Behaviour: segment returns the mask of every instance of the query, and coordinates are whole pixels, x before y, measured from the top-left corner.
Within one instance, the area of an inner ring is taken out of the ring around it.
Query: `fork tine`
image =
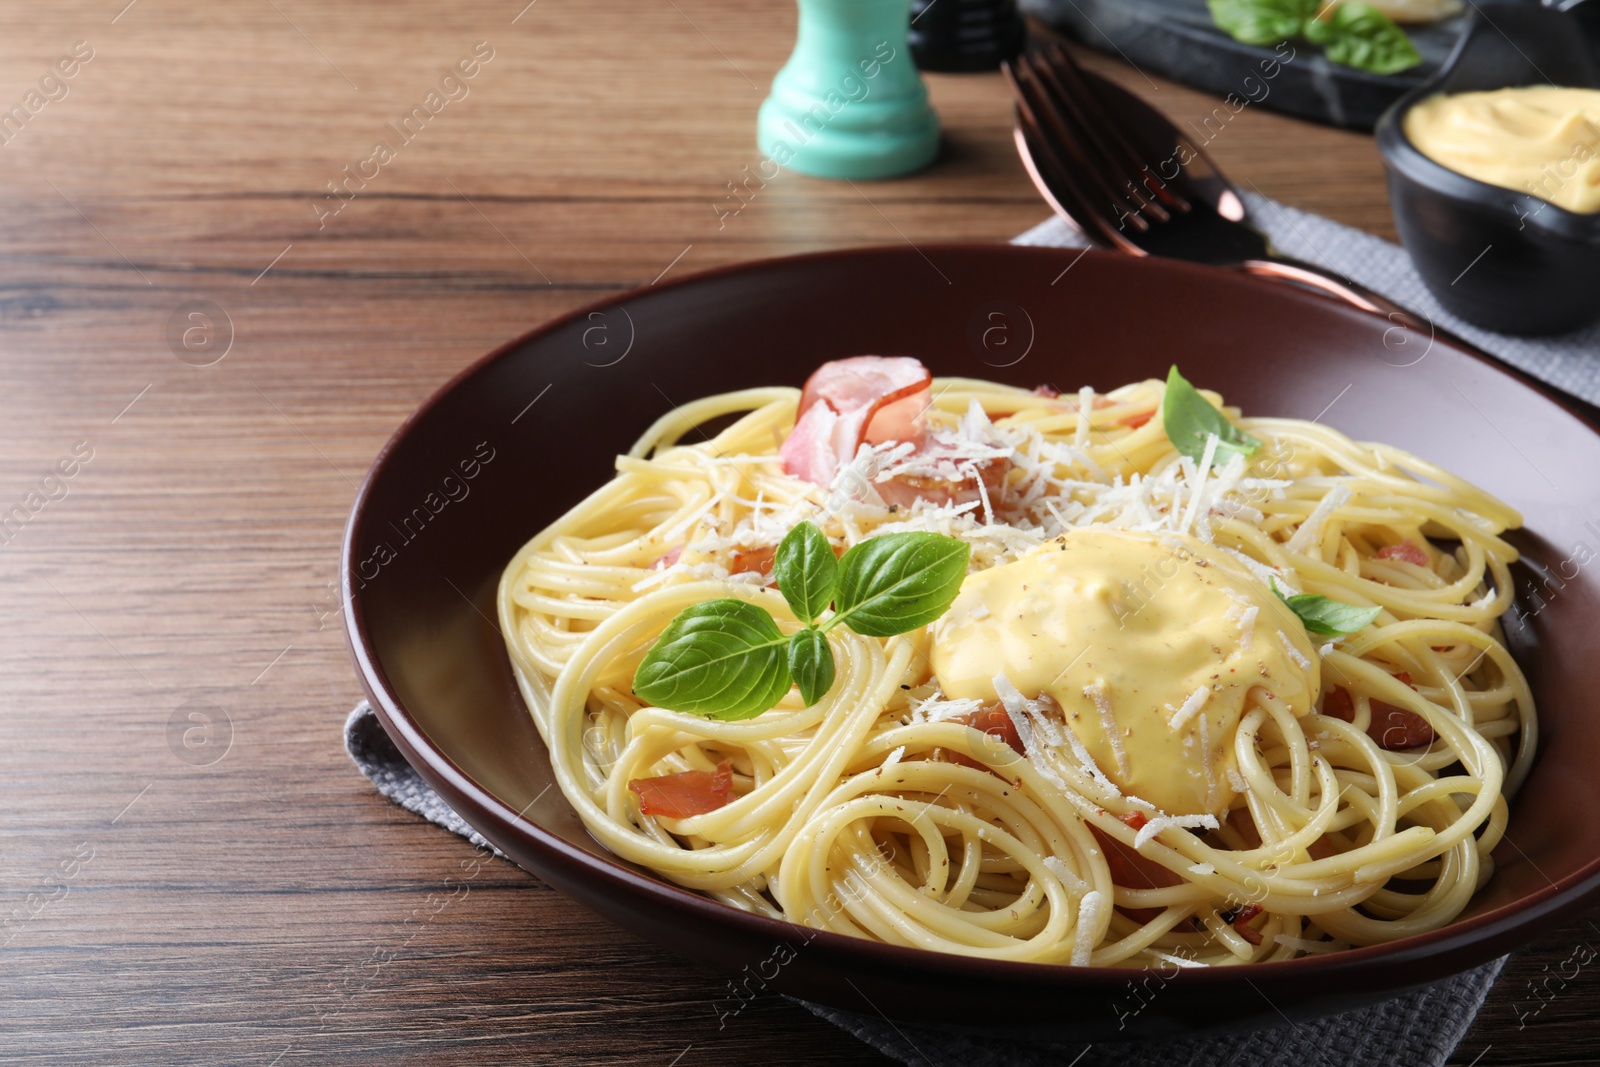
[[[1158,201],[1159,192],[1140,179],[1145,165],[1113,134],[1114,130],[1102,113],[1091,113],[1089,109],[1097,104],[1080,78],[1076,82],[1076,91],[1069,90],[1060,71],[1048,55],[1035,64],[1041,88],[1051,96],[1057,110],[1072,116],[1078,137],[1085,142],[1085,153],[1098,167],[1105,182],[1122,189],[1157,221],[1169,221],[1170,215]]]
[[[1148,192],[1166,207],[1181,213],[1191,210],[1190,202],[1175,186],[1176,182],[1160,176],[1127,138],[1100,100],[1099,96],[1083,76],[1081,68],[1067,50],[1057,42],[1043,50],[1043,62],[1036,60],[1036,67],[1044,71],[1051,86],[1065,100],[1072,102],[1087,135],[1092,138],[1101,153],[1129,183]]]
[[[1052,150],[1063,179],[1092,196],[1096,216],[1106,214],[1106,207],[1117,216],[1119,226],[1123,219],[1131,219],[1142,231],[1149,223],[1142,215],[1147,212],[1155,221],[1164,222],[1170,217],[1162,208],[1140,195],[1137,186],[1120,187],[1109,177],[1116,172],[1105,161],[1092,158],[1093,146],[1071,113],[1072,106],[1050,92],[1039,73],[1040,64],[1023,55],[1018,62],[1018,101],[1029,108],[1037,142]]]
[[[1039,191],[1054,209],[1090,236],[1130,252],[1138,253],[1138,248],[1107,220],[1105,212],[1095,206],[1106,202],[1104,197],[1093,197],[1081,184],[1078,176],[1089,172],[1085,166],[1071,166],[1058,150],[1056,140],[1043,129],[1030,101],[1031,91],[1010,63],[1002,63],[1002,69],[1013,90],[1017,107],[1018,121],[1015,134],[1021,159]],[[1124,210],[1120,216],[1141,233],[1149,231],[1149,222],[1134,212]]]

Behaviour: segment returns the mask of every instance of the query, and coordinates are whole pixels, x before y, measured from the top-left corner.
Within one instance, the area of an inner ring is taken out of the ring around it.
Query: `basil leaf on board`
[[[971,547],[957,539],[929,532],[902,532],[875,536],[852,547],[840,561],[840,575],[835,614],[825,625],[825,629],[844,623],[863,636],[886,637],[907,632],[934,621],[950,607],[966,575]]]
[[[1271,45],[1300,36],[1304,25],[1316,12],[1319,0],[1207,0],[1214,24],[1242,43],[1256,45]]]
[[[775,706],[791,685],[786,652],[788,641],[768,611],[741,600],[726,598],[708,601],[688,607],[674,618],[637,667],[632,688],[639,697],[658,707],[725,720],[749,719]]]
[[[1393,74],[1421,63],[1422,57],[1403,29],[1371,4],[1345,1],[1323,17],[1313,18],[1306,22],[1304,33],[1307,39],[1322,46],[1329,60],[1347,66],[1380,74]]]
[[[792,635],[789,642],[787,659],[789,671],[798,687],[805,704],[809,707],[824,697],[831,688],[835,678],[835,664],[830,645],[821,631],[813,627],[807,627]]]
[[[811,624],[832,604],[838,582],[838,563],[828,539],[817,526],[809,522],[801,522],[788,532],[777,547],[774,565],[774,575],[780,592],[801,621]]]
[[[1364,608],[1342,602],[1317,594],[1301,594],[1285,597],[1273,580],[1271,589],[1301,620],[1308,633],[1320,636],[1341,636],[1359,632],[1372,623],[1381,612],[1379,607]]]
[[[1248,457],[1262,445],[1260,441],[1236,427],[1186,380],[1174,364],[1170,369],[1161,408],[1164,428],[1175,449],[1197,462],[1202,458],[1209,435],[1214,434],[1219,438],[1213,463],[1220,466],[1235,454]]]

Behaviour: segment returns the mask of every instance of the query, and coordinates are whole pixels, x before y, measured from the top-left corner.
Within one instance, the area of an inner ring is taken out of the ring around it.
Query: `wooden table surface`
[[[340,533],[357,484],[387,435],[430,392],[489,348],[569,308],[658,278],[747,259],[847,245],[1006,240],[1046,215],[1011,150],[1006,94],[997,75],[928,78],[947,136],[943,160],[913,179],[851,186],[783,174],[732,214],[727,185],[756,163],[753,115],[793,36],[793,7],[768,0],[675,0],[661,5],[512,0],[349,4],[97,0],[0,6],[0,112],[18,105],[0,138],[0,511],[23,517],[0,529],[0,913],[0,1062],[39,1064],[504,1064],[551,1061],[663,1065],[886,1061],[783,999],[761,998],[720,1030],[713,1007],[724,979],[619,932],[508,864],[485,863],[442,911],[430,902],[473,850],[382,800],[343,754],[339,728],[360,693],[342,635],[335,591]],[[1600,925],[1575,922],[1515,958],[1456,1060],[1479,1065],[1594,1062],[1600,1043],[1584,1016],[1600,989],[1592,959]],[[1392,237],[1378,159],[1370,139],[1249,109],[1228,123],[1209,148],[1242,185]],[[1092,63],[1182,120],[1204,118],[1217,101],[1099,56]],[[479,71],[405,144],[391,128],[477,48]],[[398,147],[371,178],[328,192],[372,159],[375,141]]]

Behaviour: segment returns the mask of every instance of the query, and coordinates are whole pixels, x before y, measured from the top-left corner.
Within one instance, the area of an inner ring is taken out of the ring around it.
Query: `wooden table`
[[[909,180],[853,186],[782,175],[741,205],[727,187],[755,163],[753,114],[793,35],[793,10],[766,0],[583,5],[567,0],[337,5],[288,0],[208,5],[159,0],[96,0],[0,8],[0,109],[21,106],[0,135],[0,510],[25,509],[0,538],[5,621],[0,692],[0,1061],[35,1064],[388,1064],[884,1062],[867,1047],[778,998],[760,999],[720,1031],[712,1007],[724,979],[631,939],[507,864],[485,865],[442,911],[430,899],[473,853],[466,844],[385,803],[344,756],[339,727],[360,694],[342,636],[335,586],[340,530],[361,475],[393,428],[438,385],[488,349],[563,310],[661,277],[748,259],[851,244],[1006,240],[1046,215],[1011,151],[1006,97],[997,75],[929,78],[948,144],[937,167]],[[1393,233],[1371,140],[1246,108],[1209,146],[1226,169],[1265,193],[1387,236]],[[1462,1064],[1575,1063],[1600,1051],[1582,1016],[1600,988],[1592,966],[1558,990],[1560,964],[1600,929],[1582,921],[1517,957],[1457,1057]],[[1100,57],[1092,63],[1181,119],[1205,117],[1217,102]],[[412,110],[479,41],[476,72],[423,124]],[[376,141],[396,149],[374,164]]]

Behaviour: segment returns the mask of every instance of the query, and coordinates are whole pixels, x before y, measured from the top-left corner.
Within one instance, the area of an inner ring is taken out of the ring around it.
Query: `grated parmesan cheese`
[[[936,689],[933,694],[923,699],[912,699],[912,721],[933,723],[947,721],[974,713],[982,707],[982,702],[975,699],[947,699]]]
[[[1290,658],[1303,669],[1310,669],[1311,661],[1301,653],[1294,645],[1291,638],[1281,630],[1277,630],[1277,635]]]
[[[1153,949],[1149,949],[1150,954],[1157,959],[1185,968],[1207,967],[1211,965],[1203,961],[1160,951]]]
[[[900,762],[906,751],[906,747],[902,745],[893,750],[880,766],[877,773],[880,776],[886,771],[892,768]]]
[[[1083,688],[1083,695],[1093,703],[1100,716],[1103,730],[1111,747],[1120,774],[1126,776],[1129,772],[1129,761],[1123,737],[1118,730],[1109,696],[1103,684],[1095,682]]]
[[[1191,481],[1190,498],[1181,523],[1178,528],[1178,532],[1187,533],[1192,529],[1205,494],[1205,481],[1211,469],[1219,443],[1217,434],[1208,434],[1200,462]]]
[[[1191,828],[1218,829],[1220,824],[1214,815],[1171,815],[1159,814],[1148,819],[1144,826],[1139,830],[1135,838],[1134,847],[1136,851],[1166,829],[1187,829]]]
[[[1342,506],[1350,500],[1351,492],[1346,485],[1338,485],[1321,499],[1308,517],[1299,527],[1286,545],[1287,551],[1305,553],[1314,548],[1320,538],[1323,527],[1334,510]]]
[[[1044,711],[1041,702],[1026,700],[1005,675],[1001,673],[996,675],[992,683],[1015,728],[1031,763],[1045,778],[1071,798],[1076,794],[1051,764],[1044,746],[1057,749],[1064,745],[1070,747],[1081,768],[1106,799],[1122,798],[1121,792],[1100,770],[1077,735],[1069,729],[1062,730]]]
[[[1276,569],[1270,567],[1231,547],[1223,546],[1223,550],[1239,560],[1255,577],[1270,588],[1276,583],[1286,595],[1297,595],[1301,589]]]
[[[1175,731],[1182,729],[1193,716],[1198,713],[1208,700],[1212,691],[1208,686],[1201,685],[1175,710],[1169,705],[1165,705],[1167,711],[1174,712],[1169,722],[1170,728]]]
[[[1085,935],[1089,929],[1099,926],[1104,908],[1104,898],[1098,890],[1091,890],[1082,897],[1079,903],[1079,913],[1074,938],[1071,961],[1073,966],[1086,966],[1090,963],[1094,946]]]
[[[1241,648],[1247,649],[1252,645],[1254,626],[1259,613],[1259,606],[1252,605],[1241,612],[1239,619],[1239,623],[1241,634]]]
[[[1045,857],[1043,861],[1045,867],[1069,889],[1074,892],[1081,892],[1087,888],[1088,884],[1068,867],[1058,856],[1052,854]]]

